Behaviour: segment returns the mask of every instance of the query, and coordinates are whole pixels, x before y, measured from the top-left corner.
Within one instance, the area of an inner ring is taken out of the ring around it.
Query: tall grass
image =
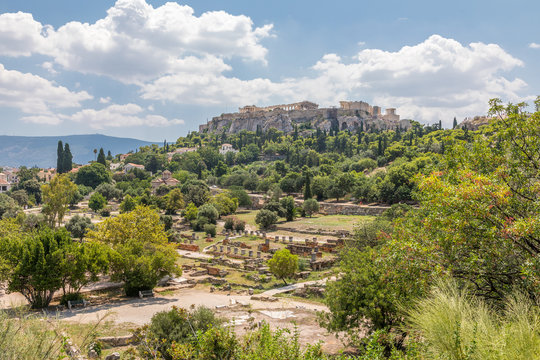
[[[469,291],[460,289],[453,281],[441,284],[433,290],[430,296],[418,302],[414,308],[408,311],[408,324],[413,333],[420,338],[427,357],[431,359],[466,360],[505,360],[509,359],[518,360],[529,360],[540,359],[540,308],[523,295],[516,293],[509,297],[505,302],[504,311],[496,311],[491,308],[482,300],[473,296]]]
[[[54,359],[59,359],[63,351],[63,346],[64,338],[55,329],[53,324],[49,320],[22,312],[13,316],[5,312],[0,311],[0,358],[4,360],[20,360],[41,359],[45,360]]]

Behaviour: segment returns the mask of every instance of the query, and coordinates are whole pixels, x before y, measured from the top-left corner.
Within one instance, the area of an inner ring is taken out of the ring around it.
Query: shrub
[[[272,211],[264,209],[262,209],[257,213],[255,221],[262,229],[267,229],[269,228],[277,222],[278,218],[276,213]]]
[[[107,203],[106,199],[100,194],[100,193],[96,192],[90,197],[88,204],[89,208],[96,212],[102,209]]]
[[[236,221],[234,223],[234,230],[239,231],[244,231],[245,229],[245,225],[246,225],[245,221],[236,219]]]
[[[228,217],[224,219],[226,220],[225,221],[224,228],[228,230],[232,230],[234,229],[235,219],[234,217]]]
[[[216,235],[216,225],[212,224],[205,224],[203,227],[204,232],[210,236],[213,237],[217,236]]]
[[[105,208],[100,211],[100,215],[103,217],[109,217],[111,214],[111,209],[107,207],[108,208]]]
[[[218,210],[211,204],[204,204],[198,209],[198,213],[197,218],[204,217],[208,220],[209,223],[216,224],[219,214]]]

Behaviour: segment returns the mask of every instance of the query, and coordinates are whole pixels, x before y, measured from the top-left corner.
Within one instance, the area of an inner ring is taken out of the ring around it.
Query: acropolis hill
[[[294,131],[294,125],[310,124],[312,128],[318,128],[322,130],[329,130],[333,126],[342,130],[348,129],[353,131],[361,127],[366,131],[393,129],[399,128],[405,130],[411,127],[410,120],[400,120],[400,116],[396,114],[394,108],[387,108],[383,115],[379,106],[372,106],[362,101],[340,101],[340,107],[320,108],[318,104],[306,101],[296,103],[259,107],[254,105],[244,106],[236,113],[227,113],[213,118],[208,123],[199,126],[199,132],[218,132],[237,133],[242,130],[255,131],[259,128],[264,131],[273,128],[288,133]]]

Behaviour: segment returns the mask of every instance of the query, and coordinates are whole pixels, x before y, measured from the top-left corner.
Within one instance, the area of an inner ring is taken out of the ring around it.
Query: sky
[[[540,2],[535,0],[474,0],[434,1],[288,0],[199,0],[170,2],[155,0],[84,1],[80,0],[0,0],[0,135],[61,135],[97,133],[153,141],[174,141],[213,117],[252,104],[263,106],[309,100],[323,107],[338,106],[341,100],[363,101],[386,108],[394,107],[401,116],[429,124],[440,121],[448,128],[454,119],[486,114],[490,98],[499,97],[505,102],[533,101],[540,92],[540,24],[537,20]]]

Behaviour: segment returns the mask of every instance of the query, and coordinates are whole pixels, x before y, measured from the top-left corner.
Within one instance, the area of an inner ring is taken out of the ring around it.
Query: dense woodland
[[[108,164],[115,159],[101,150],[97,161],[74,172],[65,162],[68,146],[58,148],[59,163],[65,171],[47,184],[38,183],[35,169],[21,168],[19,185],[8,194],[0,194],[0,274],[10,291],[22,292],[34,309],[49,306],[54,292],[61,292],[64,300],[77,298],[80,288],[106,273],[123,282],[127,296],[154,287],[164,274],[180,274],[172,244],[176,233],[171,229],[172,215],[179,214],[190,227],[215,237],[217,219],[224,219],[229,228],[243,229],[244,224],[227,217],[252,203],[248,193],[259,193],[265,196],[264,208],[256,215],[260,228],[271,228],[280,217],[287,221],[316,212],[320,201],[394,204],[391,209],[358,231],[341,253],[339,265],[334,269],[338,280],[327,283],[325,303],[330,311],[319,315],[321,325],[341,336],[355,353],[341,358],[374,359],[540,359],[540,151],[540,97],[533,113],[526,111],[526,104],[504,105],[498,100],[491,100],[491,123],[475,132],[460,128],[442,129],[440,123],[428,127],[415,122],[409,131],[392,130],[377,132],[314,129],[308,124],[298,125],[291,135],[274,130],[228,134],[191,133],[172,144],[141,148],[124,161],[145,167],[127,172],[110,172]],[[177,309],[156,315],[149,326],[139,332],[142,341],[137,355],[146,358],[189,359],[327,359],[317,346],[300,350],[294,334],[274,333],[265,327],[244,338],[232,334],[207,308],[189,312]],[[110,201],[120,202],[120,214],[95,226],[81,216],[62,223],[67,209],[85,198],[93,211],[108,217]],[[179,183],[176,187],[161,186],[152,192],[150,182],[168,169]],[[21,206],[43,206],[41,215],[24,215]],[[218,153],[222,143],[231,143],[238,152]],[[194,146],[197,151],[175,154],[169,162],[167,153]],[[293,197],[305,199],[303,207],[296,207]],[[196,330],[186,330],[191,318]]]

